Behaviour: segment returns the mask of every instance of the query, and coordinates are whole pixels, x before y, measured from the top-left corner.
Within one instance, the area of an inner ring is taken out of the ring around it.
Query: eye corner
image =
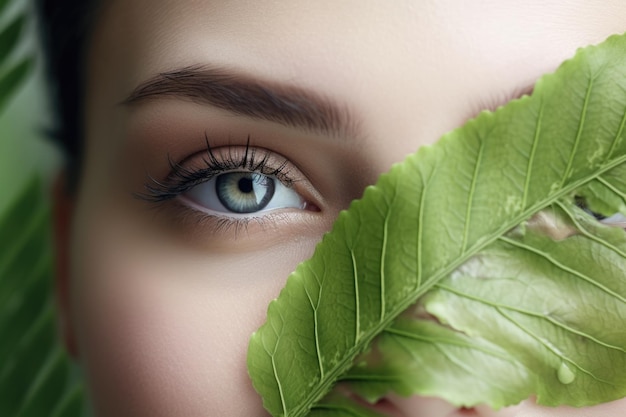
[[[322,210],[318,205],[309,201],[305,201],[303,208],[303,210],[308,211],[314,213],[320,213]]]

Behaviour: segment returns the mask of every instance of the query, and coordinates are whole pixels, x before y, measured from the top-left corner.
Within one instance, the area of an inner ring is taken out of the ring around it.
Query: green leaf
[[[0,110],[1,112],[7,103],[10,97],[26,79],[32,70],[34,65],[34,59],[29,57],[23,59],[12,66],[10,68],[0,75]]]
[[[338,393],[325,397],[339,380],[350,383],[352,392],[373,401],[393,389],[403,395],[420,394],[439,396],[461,407],[484,403],[496,408],[513,404],[534,394],[540,404],[584,406],[626,397],[626,279],[626,231],[599,224],[594,217],[577,207],[580,197],[587,197],[594,208],[622,211],[626,193],[625,165],[626,161],[626,36],[613,36],[601,45],[580,50],[575,57],[537,83],[532,95],[516,100],[492,113],[486,112],[395,166],[340,216],[311,259],[298,266],[278,298],[270,304],[266,323],[251,337],[247,366],[256,389],[262,395],[266,409],[274,416],[302,416],[333,403],[351,401]],[[330,416],[351,415],[339,409]]]
[[[50,236],[50,215],[48,207],[44,200],[39,180],[33,178],[6,210],[0,213],[0,334],[2,338],[0,345],[0,416],[17,416],[22,417],[51,415],[55,417],[77,417],[86,415],[85,399],[82,387],[73,374],[71,364],[57,341],[52,290],[52,260]],[[33,65],[33,58],[25,58],[0,74],[0,111],[4,108],[11,96],[28,75]],[[0,34],[0,68],[4,68],[5,62],[17,45],[25,22],[23,14],[10,23]],[[9,1],[0,0],[0,13]]]
[[[66,388],[65,385],[70,377],[70,369],[66,355],[60,348],[50,353],[43,367],[40,368],[38,374],[34,379],[25,397],[20,410],[16,415],[19,417],[39,417],[48,414],[57,404],[63,395]]]
[[[626,195],[618,190],[626,189],[626,166],[622,165],[611,172],[610,177],[606,175],[596,181],[593,181],[578,191],[578,195],[584,200],[586,206],[592,211],[606,217],[619,213],[626,215]]]
[[[4,11],[10,0],[0,0],[0,13],[4,12]]]
[[[85,396],[84,387],[81,385],[76,385],[72,390],[67,392],[63,398],[59,402],[51,414],[51,417],[69,417],[86,416],[88,415],[85,409]]]
[[[69,360],[57,341],[52,285],[52,259],[50,243],[50,211],[43,198],[40,181],[32,180],[0,216],[0,306],[0,332],[2,338],[0,352],[0,415],[25,417],[56,414],[65,417],[78,417],[84,415],[85,401],[81,386],[73,374]]]
[[[26,16],[22,15],[15,19],[0,32],[0,63],[4,62],[7,58],[10,55],[17,45],[26,22]]]
[[[24,27],[26,22],[26,15],[22,14],[9,21],[5,28],[0,31],[0,113],[2,111],[12,95],[26,78],[33,66],[33,58],[24,58],[6,69],[7,63],[11,55],[18,45]],[[0,0],[0,13],[4,13],[9,0]]]

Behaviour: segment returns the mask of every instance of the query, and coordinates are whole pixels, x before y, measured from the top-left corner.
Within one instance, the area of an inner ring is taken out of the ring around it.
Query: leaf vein
[[[611,183],[603,177],[599,176],[597,180],[623,199],[626,203],[626,193],[623,192],[618,189]]]
[[[357,264],[354,251],[350,248],[350,253],[352,262],[353,272],[353,276],[355,296],[355,345],[358,344],[360,336],[360,299],[359,285]]]
[[[555,349],[551,344],[535,334],[531,331],[523,326],[513,318],[500,309],[498,308],[498,312],[506,319],[513,324],[522,331],[530,336],[542,345],[548,350],[563,361],[567,362],[594,379],[599,382],[612,386],[615,385],[610,382],[597,377],[590,371],[586,369],[573,360],[569,358],[562,353]]]
[[[555,203],[561,207],[561,208],[568,216],[584,236],[605,247],[613,251],[624,258],[626,258],[626,253],[615,246],[609,243],[605,240],[599,238],[595,235],[589,232],[576,218],[575,213],[571,212],[573,211],[559,200]]]
[[[448,292],[453,293],[461,297],[464,297],[474,301],[489,305],[497,309],[504,309],[548,321],[558,327],[569,332],[588,339],[601,346],[626,353],[626,349],[602,341],[593,336],[569,326],[557,320],[550,316],[545,314],[519,308],[504,304],[496,303],[459,291],[447,286],[438,284],[436,287]]]
[[[587,86],[585,97],[576,135],[574,143],[568,162],[564,175],[561,182],[561,188],[570,177],[572,172],[573,166],[573,162],[579,146],[587,115],[588,109],[589,100],[593,86],[595,78],[591,77]]]
[[[446,266],[435,272],[425,281],[421,287],[410,293],[403,299],[394,304],[394,308],[388,312],[387,319],[367,330],[361,339],[361,343],[368,343],[379,333],[398,315],[441,280],[481,250],[496,240],[500,239],[502,235],[531,215],[551,204],[555,200],[569,194],[583,185],[609,171],[617,166],[626,162],[626,155],[622,155],[585,177],[572,182],[568,185],[549,195],[544,199],[538,201],[505,224],[480,240]],[[331,370],[326,372],[327,380],[311,388],[308,395],[294,407],[294,416],[303,416],[308,410],[307,404],[313,403],[326,393],[330,385],[337,377],[348,369],[355,355],[360,352],[360,345],[349,349],[342,360],[337,361]]]
[[[484,140],[481,140],[472,177],[472,181],[468,195],[468,200],[466,209],[464,229],[463,235],[462,252],[466,252],[467,246],[469,233],[469,229],[471,221],[471,216],[473,205],[473,201],[475,194],[476,185],[480,167],[481,166],[484,149]]]
[[[527,201],[530,185],[532,173],[532,167],[533,167],[541,131],[543,115],[544,103],[542,99],[540,104],[539,113],[537,119],[531,152],[528,161],[527,169],[521,207],[522,211],[526,207]]]
[[[324,378],[325,373],[322,359],[321,350],[319,339],[319,320],[318,316],[319,304],[321,297],[321,284],[318,296],[317,303],[314,303],[309,291],[305,287],[305,292],[312,308],[314,317],[314,336],[316,353],[320,375],[320,379]]]
[[[577,277],[606,293],[626,304],[626,298],[616,292],[596,281],[586,275],[559,262],[548,254],[532,247],[504,236],[498,237],[502,241],[535,254],[543,258],[561,270]]]
[[[608,154],[607,155],[607,159],[610,159],[618,145],[621,141],[622,137],[622,134],[626,125],[626,108],[623,113],[622,119],[619,127]]]
[[[439,344],[445,344],[474,350],[482,352],[491,356],[498,357],[498,358],[509,362],[513,362],[511,358],[504,355],[499,352],[493,351],[474,344],[460,342],[460,341],[438,337],[430,337],[424,336],[414,333],[403,331],[392,327],[385,330],[385,332],[395,336],[414,340],[419,342]]]

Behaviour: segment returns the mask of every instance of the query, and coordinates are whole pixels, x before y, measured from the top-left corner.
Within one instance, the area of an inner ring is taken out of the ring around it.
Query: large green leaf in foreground
[[[626,36],[615,36],[599,46],[586,48],[536,84],[533,95],[514,101],[493,113],[485,112],[430,147],[426,146],[384,175],[341,215],[312,257],[293,272],[279,298],[269,305],[267,323],[252,336],[247,365],[256,388],[263,395],[265,407],[275,416],[329,415],[364,415],[351,400],[338,393],[325,397],[337,381],[349,381],[351,390],[372,401],[392,390],[408,395],[414,393],[440,396],[460,406],[486,403],[497,409],[536,394],[539,404],[586,406],[626,396],[626,231],[602,224],[579,206],[583,197],[588,207],[606,216],[619,211],[626,214]]]

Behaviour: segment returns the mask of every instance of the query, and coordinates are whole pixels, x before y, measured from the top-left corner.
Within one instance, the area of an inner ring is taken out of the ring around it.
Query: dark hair
[[[50,133],[53,139],[65,153],[69,184],[73,189],[77,185],[80,171],[84,144],[84,94],[85,72],[87,50],[98,4],[97,0],[35,0],[40,38],[44,53],[45,65],[50,88],[51,106],[55,120]]]

